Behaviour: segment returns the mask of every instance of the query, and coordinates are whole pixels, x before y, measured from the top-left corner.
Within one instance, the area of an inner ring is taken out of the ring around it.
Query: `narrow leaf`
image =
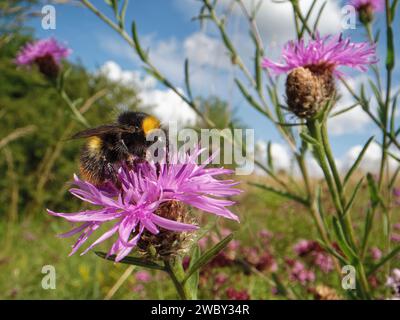
[[[218,253],[224,249],[233,238],[233,233],[226,237],[218,243],[213,247],[205,252],[200,258],[193,262],[193,264],[189,269],[187,272],[185,277],[182,283],[185,283],[194,273],[213,259]]]
[[[293,194],[292,193],[276,189],[272,187],[268,186],[262,184],[249,182],[249,184],[265,190],[273,193],[279,196],[287,198],[303,204],[306,205],[308,205],[308,201],[300,196]]]
[[[126,257],[119,261],[119,263],[129,264],[130,265],[134,265],[151,269],[166,271],[164,267],[158,264],[151,261],[149,261],[143,258],[127,256],[128,257]],[[107,254],[103,252],[95,252],[98,256],[102,258],[108,260],[116,262],[115,261],[115,255],[109,256],[107,258]]]
[[[361,161],[371,142],[373,141],[374,137],[375,136],[371,136],[364,146],[361,151],[356,160],[351,167],[347,173],[343,181],[343,185],[346,185],[347,181],[348,182],[352,175],[357,169]]]

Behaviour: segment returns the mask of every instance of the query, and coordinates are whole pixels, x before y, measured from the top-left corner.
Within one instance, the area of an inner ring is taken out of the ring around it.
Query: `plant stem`
[[[326,119],[324,119],[322,125],[318,119],[311,119],[306,122],[311,135],[318,143],[318,144],[314,146],[315,150],[315,154],[325,176],[330,194],[335,205],[339,223],[341,224],[346,233],[345,235],[354,252],[357,252],[356,247],[356,242],[350,215],[348,212],[343,219],[344,209],[346,205],[344,197],[343,190],[339,174],[332,153],[327,135],[326,126]],[[369,298],[369,288],[367,279],[363,265],[361,260],[357,256],[357,269],[361,286],[360,293],[363,298]]]
[[[177,256],[169,259],[166,259],[164,262],[166,270],[170,277],[178,293],[181,300],[188,300],[190,296],[190,295],[186,287],[182,282],[184,278],[184,272],[181,258]]]

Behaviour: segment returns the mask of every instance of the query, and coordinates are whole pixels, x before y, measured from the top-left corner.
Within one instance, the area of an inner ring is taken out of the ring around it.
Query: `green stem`
[[[178,293],[181,300],[188,300],[190,296],[190,294],[188,291],[187,287],[182,282],[185,276],[182,264],[182,262],[181,258],[177,256],[173,258],[167,259],[164,262],[166,270],[172,281]]]
[[[315,147],[315,154],[323,172],[328,185],[328,188],[335,206],[339,220],[348,237],[349,244],[356,250],[356,243],[350,216],[348,213],[343,220],[344,209],[346,205],[344,198],[342,185],[340,179],[330,146],[326,130],[326,123],[321,124],[318,119],[311,119],[306,122],[311,135],[318,143]],[[363,298],[369,298],[369,288],[367,279],[364,268],[359,258],[358,261],[358,271],[360,283],[361,284],[360,293]],[[337,177],[336,178],[332,177],[332,174]]]

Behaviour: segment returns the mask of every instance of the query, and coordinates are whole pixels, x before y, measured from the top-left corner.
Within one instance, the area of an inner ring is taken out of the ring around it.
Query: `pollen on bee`
[[[146,135],[150,132],[155,129],[158,129],[160,126],[160,121],[156,118],[152,116],[147,116],[149,117],[145,117],[142,124],[142,128],[144,132],[145,136]]]
[[[99,150],[100,149],[102,145],[102,141],[99,137],[95,136],[90,138],[89,137],[88,144],[88,148],[90,151],[94,151],[94,152]]]

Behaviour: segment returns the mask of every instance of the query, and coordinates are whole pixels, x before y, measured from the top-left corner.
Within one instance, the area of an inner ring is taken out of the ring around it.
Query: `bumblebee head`
[[[160,128],[160,121],[155,117],[142,112],[127,111],[122,113],[118,118],[118,123],[128,127],[132,127],[136,131],[142,132],[146,136],[152,131]]]

